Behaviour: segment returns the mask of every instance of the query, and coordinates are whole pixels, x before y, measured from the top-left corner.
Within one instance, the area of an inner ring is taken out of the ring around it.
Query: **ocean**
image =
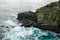
[[[33,1],[35,0],[30,0],[32,1],[28,0],[27,1],[21,0],[0,0],[0,40],[60,40],[60,36],[59,38],[60,35],[60,34],[59,34],[46,30],[39,29],[32,26],[28,28],[20,25],[23,23],[19,23],[19,21],[15,18],[17,18],[17,14],[24,11],[28,11],[33,10],[31,11],[36,11],[36,9],[41,7],[52,2],[53,1],[55,0],[51,0],[50,2],[50,0],[47,2],[46,3],[47,0],[46,1],[42,0],[36,1],[38,0]]]
[[[60,36],[60,34],[55,33],[47,30],[43,30],[41,29],[35,28],[32,26],[28,28],[28,27],[21,26],[22,23],[18,23],[20,22],[16,19],[16,16],[11,16],[12,19],[9,19],[3,20],[1,17],[0,20],[1,18],[0,23],[0,40],[60,40],[59,34]]]

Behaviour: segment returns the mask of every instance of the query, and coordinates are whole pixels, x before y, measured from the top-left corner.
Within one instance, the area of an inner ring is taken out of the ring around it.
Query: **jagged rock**
[[[30,27],[34,24],[33,23],[37,22],[37,16],[35,12],[29,11],[27,12],[18,13],[18,18],[17,19],[22,22],[22,25],[20,26]]]
[[[50,4],[49,4],[41,8],[37,9],[36,13],[38,16],[38,23],[41,23],[39,25],[41,26],[37,28],[48,30],[53,31],[57,33],[60,33],[60,6],[59,2],[55,2]]]
[[[37,20],[37,16],[35,12],[29,11],[27,12],[18,13],[18,17],[17,18],[19,21],[27,19],[31,20],[36,22]]]
[[[31,27],[32,26],[34,22],[30,20],[26,19],[22,21],[22,25],[20,26]]]
[[[54,31],[52,32],[60,33],[60,7],[59,2],[55,2],[50,4],[49,4],[41,8],[36,10],[36,12],[31,12],[31,11],[20,13],[18,15],[18,19],[17,17],[18,20],[23,22],[22,25],[23,26],[28,27],[33,26],[40,29]],[[25,22],[22,21],[23,19],[24,21]],[[24,20],[27,19],[29,20]]]

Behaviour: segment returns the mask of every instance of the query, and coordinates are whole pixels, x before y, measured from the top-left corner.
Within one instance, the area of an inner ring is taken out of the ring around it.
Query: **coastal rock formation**
[[[43,7],[36,10],[36,12],[31,12],[31,11],[20,13],[18,13],[18,18],[17,19],[22,22],[22,25],[20,26],[31,27],[32,26],[40,29],[54,31],[52,32],[60,33],[60,6],[59,2],[56,2],[49,4]]]
[[[45,29],[53,31],[57,33],[60,33],[60,6],[59,2],[56,2],[49,4],[41,8],[37,9],[36,13],[38,16],[38,23],[41,23],[38,25],[42,25],[38,28],[43,29]]]
[[[30,11],[26,12],[18,13],[18,18],[17,19],[22,22],[22,25],[20,26],[30,27],[35,23],[37,22],[37,16],[35,12]]]

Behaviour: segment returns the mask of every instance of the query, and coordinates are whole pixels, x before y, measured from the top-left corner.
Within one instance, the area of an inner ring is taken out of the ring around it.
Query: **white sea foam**
[[[47,36],[56,36],[56,33],[55,33],[48,31],[43,31],[40,29],[32,27],[28,28],[23,27],[19,26],[22,24],[20,22],[18,25],[18,23],[11,20],[7,20],[3,22],[5,27],[6,32],[3,34],[5,35],[3,39],[2,37],[2,40],[39,40],[39,37],[44,36],[42,35]],[[6,29],[6,27],[7,27],[7,28]],[[9,30],[9,31],[8,32],[8,30]],[[54,40],[54,39],[53,38],[53,40]]]
[[[26,28],[24,27],[19,26],[21,25],[20,23],[20,25],[16,23],[11,20],[6,20],[8,21],[4,21],[5,27],[8,26],[8,28],[6,30],[5,37],[1,40],[5,40],[10,38],[10,40],[19,40],[21,39],[18,37],[23,37],[23,39],[26,35],[29,36],[33,34],[33,29],[31,28],[27,28],[30,30],[26,30]],[[11,31],[6,31],[9,29]],[[16,27],[13,27],[14,26]],[[15,38],[16,38],[17,39],[15,39]]]

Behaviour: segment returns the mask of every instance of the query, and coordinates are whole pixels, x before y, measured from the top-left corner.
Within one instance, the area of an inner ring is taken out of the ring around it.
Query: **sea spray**
[[[2,40],[59,40],[60,38],[56,36],[57,34],[53,32],[49,31],[45,31],[44,29],[44,31],[40,29],[36,28],[33,27],[33,26],[29,28],[26,27],[26,29],[23,25],[23,27],[19,26],[22,24],[20,23],[18,23],[11,20],[5,20],[7,21],[3,21],[3,22],[5,29],[6,32],[2,34],[4,34],[4,38],[3,36]],[[9,30],[9,31],[8,32],[8,30]]]

